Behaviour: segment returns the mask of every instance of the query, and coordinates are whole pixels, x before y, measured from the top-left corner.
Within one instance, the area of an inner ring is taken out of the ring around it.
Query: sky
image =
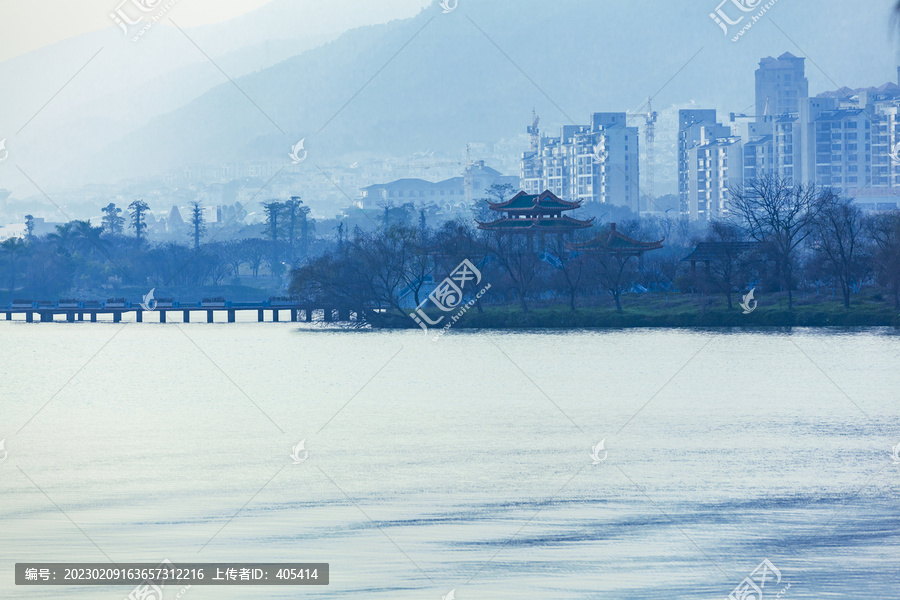
[[[176,2],[168,13],[183,27],[193,27],[230,20],[268,4],[273,0],[40,0],[0,0],[0,62],[57,42],[83,34],[116,26],[109,15],[117,9],[123,1],[128,3],[125,8],[131,8],[130,2],[143,2],[149,6],[164,6],[170,2]],[[371,14],[371,22],[378,22],[384,3],[361,0],[358,9],[362,14]],[[426,3],[421,0],[392,0],[386,4],[401,8],[408,4],[410,14],[414,14]],[[299,4],[308,4],[315,0],[294,0]]]

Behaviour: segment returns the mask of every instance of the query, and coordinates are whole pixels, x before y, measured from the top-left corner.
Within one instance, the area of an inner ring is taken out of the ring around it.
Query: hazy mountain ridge
[[[80,121],[77,114],[66,115],[71,123],[81,124],[66,131],[44,132],[36,121],[35,147],[83,147],[90,150],[64,159],[60,165],[36,164],[41,176],[107,182],[126,177],[150,175],[194,164],[217,164],[224,161],[285,160],[290,147],[303,137],[312,163],[344,162],[357,155],[400,156],[427,150],[457,156],[468,142],[492,142],[522,133],[534,107],[542,118],[542,130],[553,134],[561,124],[587,122],[590,112],[635,110],[653,94],[656,110],[690,101],[726,112],[747,110],[753,104],[753,72],[760,57],[798,50],[772,23],[758,24],[739,44],[732,44],[708,18],[709,6],[639,5],[566,0],[551,5],[537,0],[522,0],[512,5],[500,2],[460,2],[458,9],[445,15],[436,4],[412,18],[351,29],[330,42],[256,72],[234,78],[251,102],[209,62],[189,66],[206,81],[221,82],[198,97],[183,92],[168,99],[186,104],[148,117],[138,129],[123,126],[127,116],[103,124],[112,135],[92,137],[91,130],[104,120],[94,112]],[[895,77],[895,55],[884,16],[829,0],[814,12],[795,4],[778,3],[769,16],[828,71],[827,76],[808,63],[811,94],[833,88],[832,81],[848,86],[877,85]],[[291,12],[290,3],[280,0],[231,23],[206,26],[190,34],[204,48],[218,31],[255,31]],[[817,31],[840,17],[855,44],[822,40]],[[178,31],[161,28],[135,46],[165,41],[190,45]],[[155,81],[164,97],[175,78]],[[878,25],[885,31],[884,40],[870,33]],[[52,104],[41,118],[50,121],[55,109]]]

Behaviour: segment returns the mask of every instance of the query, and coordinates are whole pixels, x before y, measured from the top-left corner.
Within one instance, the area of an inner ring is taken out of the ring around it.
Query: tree
[[[139,246],[144,241],[147,228],[146,219],[146,214],[149,210],[149,206],[142,200],[137,200],[132,202],[129,206],[131,217],[131,227],[135,232],[135,236]]]
[[[492,184],[486,191],[487,195],[492,199],[494,204],[504,202],[517,191],[511,184]]]
[[[873,264],[877,280],[891,291],[894,301],[895,310],[900,311],[900,213],[896,212],[875,214],[866,220],[866,229],[874,244]]]
[[[863,216],[861,210],[851,200],[831,195],[825,195],[822,208],[814,222],[815,236],[813,246],[813,250],[821,267],[840,287],[845,308],[849,309],[852,287],[864,278],[868,269],[867,251],[863,237]]]
[[[26,239],[34,239],[35,224],[35,220],[33,215],[29,214],[25,215]]]
[[[546,256],[548,260],[554,267],[553,287],[565,293],[569,301],[569,307],[572,312],[576,310],[576,296],[585,290],[589,272],[589,264],[583,253],[577,253],[570,250],[562,235],[552,237],[546,248]]]
[[[311,210],[308,206],[300,206],[298,212],[298,216],[300,224],[300,247],[301,257],[304,261],[308,259],[309,245],[309,237],[311,224],[308,218]],[[314,222],[312,224],[314,227]]]
[[[193,240],[194,250],[199,250],[200,246],[200,238],[206,230],[205,221],[203,213],[203,208],[197,200],[191,203],[190,223],[191,229],[190,235]]]
[[[240,277],[240,266],[245,263],[245,257],[240,241],[230,240],[225,242],[221,246],[223,259],[230,267],[235,277]]]
[[[529,312],[528,299],[535,291],[535,286],[540,272],[543,268],[543,263],[532,249],[532,241],[530,237],[520,235],[491,232],[484,238],[488,250],[508,277],[512,288],[515,292],[524,313]]]
[[[621,301],[622,294],[632,287],[638,273],[634,266],[633,255],[617,253],[598,252],[596,258],[592,263],[595,267],[595,276],[601,287],[613,297],[617,312],[623,312]]]
[[[516,192],[515,188],[510,184],[493,184],[485,192],[487,197],[475,201],[471,209],[476,219],[483,222],[490,219],[491,211],[489,203],[500,203],[504,202]]]
[[[704,241],[716,244],[717,254],[716,258],[706,263],[706,267],[701,276],[706,284],[721,293],[725,294],[729,310],[733,308],[732,295],[735,290],[743,287],[748,282],[747,269],[749,261],[748,251],[739,244],[744,241],[743,230],[736,224],[725,221],[712,221]]]
[[[102,220],[102,226],[104,231],[111,235],[122,235],[124,230],[124,225],[125,219],[119,215],[121,214],[123,209],[119,209],[114,203],[110,203],[102,209],[104,216]]]
[[[6,240],[0,244],[0,249],[4,255],[9,256],[9,269],[8,288],[10,296],[12,296],[16,287],[17,257],[25,251],[25,244],[24,240],[15,237]]]
[[[389,227],[390,223],[390,212],[394,209],[395,205],[393,201],[382,201],[378,203],[383,210],[382,225],[385,229]]]
[[[280,202],[273,200],[271,201],[262,203],[266,217],[266,225],[265,232],[269,237],[272,242],[276,242],[279,236],[278,229],[278,224],[279,218],[285,206]]]
[[[790,179],[768,175],[731,190],[730,210],[752,239],[766,244],[776,263],[778,276],[784,289],[788,292],[789,308],[793,308],[794,271],[796,267],[798,250],[813,231],[813,225],[823,207],[824,200],[830,193],[813,184],[796,184]]]
[[[289,200],[284,202],[283,207],[284,212],[287,219],[287,238],[289,261],[293,264],[295,256],[295,235],[297,226],[299,219],[299,212],[302,201],[299,196],[294,196]]]
[[[251,238],[240,241],[241,251],[244,257],[244,261],[251,269],[254,278],[258,278],[258,273],[268,251],[268,243],[264,240],[256,238]]]

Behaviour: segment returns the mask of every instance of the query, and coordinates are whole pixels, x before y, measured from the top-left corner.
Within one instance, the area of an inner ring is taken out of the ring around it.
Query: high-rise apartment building
[[[740,185],[742,181],[743,150],[740,138],[734,135],[731,128],[716,121],[716,110],[681,110],[679,114],[679,194],[681,202],[681,215],[691,220],[707,221],[725,217],[728,213],[728,200],[731,188]]]
[[[543,137],[536,131],[531,131],[535,139],[534,148],[523,154],[520,173],[522,189],[529,194],[538,194],[548,190],[560,198],[569,201],[585,200],[628,207],[638,213],[640,188],[638,127],[628,127],[626,112],[613,113],[593,113],[589,125],[562,126],[559,137]]]
[[[790,53],[784,53],[776,59],[771,57],[763,58],[755,74],[756,104],[756,114],[760,121],[765,116],[799,115],[801,99],[808,97],[808,81],[805,75],[805,59],[796,57]]]

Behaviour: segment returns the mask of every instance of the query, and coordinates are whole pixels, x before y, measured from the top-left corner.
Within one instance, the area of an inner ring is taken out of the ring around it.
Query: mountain
[[[315,164],[348,161],[361,153],[387,157],[432,150],[457,156],[466,143],[494,141],[519,134],[530,121],[533,107],[542,118],[542,130],[552,132],[560,125],[587,122],[590,112],[638,110],[652,95],[655,109],[691,102],[727,113],[752,111],[754,71],[760,58],[789,51],[806,56],[811,94],[834,88],[876,86],[896,77],[895,43],[889,36],[890,2],[875,2],[884,9],[861,11],[839,0],[823,0],[812,9],[799,3],[778,3],[735,44],[708,18],[713,6],[656,1],[620,3],[585,0],[520,0],[513,2],[460,0],[457,9],[445,14],[435,2],[414,17],[351,29],[329,42],[228,82],[213,65],[206,64],[204,73],[220,77],[221,83],[194,98],[182,97],[172,81],[158,81],[156,93],[177,98],[175,109],[153,114],[139,126],[122,130],[116,141],[90,145],[90,152],[81,152],[92,129],[115,128],[115,121],[82,119],[77,137],[63,130],[35,143],[35,147],[64,149],[68,154],[57,164],[35,163],[34,169],[49,178],[98,181],[153,174],[193,164],[216,164],[227,161],[277,160],[288,163],[287,152],[301,138],[310,157],[302,166],[315,176]],[[210,31],[262,31],[289,17],[294,3],[283,0]],[[210,33],[198,32],[196,36],[212,43]],[[821,33],[841,30],[839,40]],[[183,38],[178,48],[191,47]],[[339,2],[342,10],[353,3]]]

